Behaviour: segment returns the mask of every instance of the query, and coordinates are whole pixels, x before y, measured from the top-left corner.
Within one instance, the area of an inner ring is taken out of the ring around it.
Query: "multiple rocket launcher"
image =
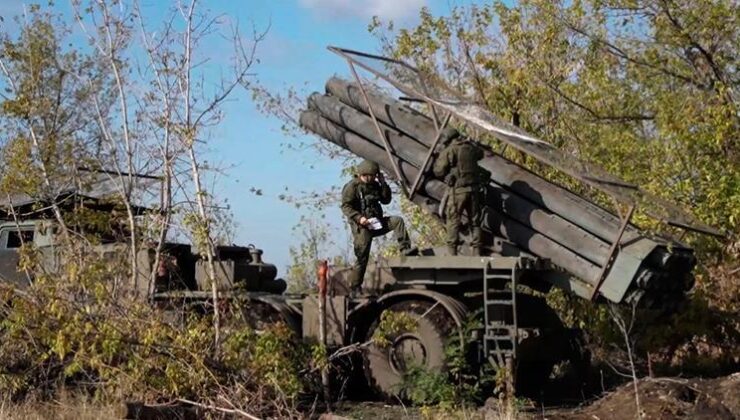
[[[569,274],[555,273],[543,279],[585,298],[590,298],[611,255],[612,242],[617,238],[621,223],[619,218],[605,209],[505,158],[485,145],[476,143],[485,150],[486,157],[478,164],[492,173],[488,187],[483,228],[492,234],[506,239],[522,250],[549,261]],[[415,180],[436,137],[436,128],[432,119],[396,100],[367,88],[368,98],[366,103],[357,84],[334,77],[326,83],[326,94],[313,93],[308,100],[308,109],[300,114],[300,125],[309,131],[363,158],[375,161],[388,173],[394,173],[393,165],[370,115],[369,104],[388,142],[390,153],[407,185]],[[696,262],[692,250],[670,240],[646,235],[630,224],[623,235],[614,260],[599,291],[600,295],[613,303],[637,303],[642,307],[670,310],[693,285],[692,270]],[[413,201],[436,215],[447,186],[427,169]]]

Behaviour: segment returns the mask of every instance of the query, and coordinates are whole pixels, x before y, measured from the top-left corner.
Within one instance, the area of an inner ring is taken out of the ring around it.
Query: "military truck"
[[[312,93],[299,120],[304,129],[359,157],[374,161],[397,182],[400,192],[435,218],[441,218],[447,189],[443,179],[436,179],[430,168],[439,151],[442,132],[453,121],[486,156],[478,165],[492,173],[486,193],[483,223],[486,255],[448,255],[445,248],[425,250],[420,256],[401,257],[378,263],[371,276],[382,285],[377,298],[359,304],[345,298],[331,298],[331,319],[338,319],[330,336],[332,344],[362,341],[371,336],[382,311],[407,312],[420,321],[415,332],[396,336],[387,348],[370,347],[365,355],[365,371],[370,383],[384,395],[394,392],[409,362],[436,369],[444,366],[443,348],[453,331],[466,331],[467,337],[458,338],[474,342],[471,358],[499,369],[517,370],[518,389],[532,390],[548,376],[555,363],[569,358],[576,366],[584,362],[577,331],[567,330],[539,293],[557,287],[590,301],[638,307],[664,314],[679,310],[694,282],[692,271],[696,261],[692,249],[674,238],[669,230],[723,236],[721,232],[701,222],[678,207],[589,163],[579,160],[498,117],[429,74],[399,60],[336,47],[328,48],[347,62],[353,82],[334,77],[327,80],[325,93]],[[553,170],[614,201],[610,209],[551,180]],[[666,228],[662,233],[644,231],[631,222],[636,211],[653,218]],[[527,167],[506,157],[507,147],[538,163]],[[463,328],[472,313],[481,323],[472,330]],[[376,81],[372,84],[359,76],[358,69]],[[543,175],[533,171],[545,167]]]
[[[338,269],[330,279],[326,307],[326,344],[330,350],[365,342],[361,368],[372,388],[380,394],[389,397],[396,391],[404,373],[411,364],[431,369],[444,369],[446,348],[473,343],[469,348],[471,364],[490,363],[501,369],[519,359],[519,389],[534,390],[549,374],[554,364],[578,354],[577,331],[566,329],[541,297],[512,292],[524,286],[543,291],[547,288],[541,277],[557,269],[543,260],[530,256],[439,256],[440,250],[426,249],[418,256],[379,260],[367,276],[368,295],[351,298],[343,281],[344,270]],[[251,246],[217,246],[217,284],[224,304],[230,304],[232,310],[244,310],[250,324],[257,327],[282,320],[301,337],[314,342],[320,340],[319,319],[319,295],[284,294],[286,282],[276,277],[277,267],[262,260],[262,250]],[[139,251],[140,294],[148,296],[152,305],[169,312],[176,320],[191,312],[202,312],[211,307],[211,285],[205,269],[205,261],[186,244],[167,243],[151,294],[146,288],[154,262],[154,250],[146,249]],[[54,270],[55,231],[53,222],[41,214],[34,219],[0,221],[0,280],[21,289],[29,286],[33,280],[32,274],[17,270],[21,244],[31,244],[43,254],[45,268]],[[383,347],[370,343],[384,311],[409,314],[417,322],[414,329],[390,337],[390,346]],[[121,243],[113,241],[98,246],[101,257],[126,250]],[[472,313],[482,310],[482,321],[478,327],[469,328]],[[539,351],[545,345],[548,352]]]
[[[343,280],[346,272],[338,268],[328,277],[328,294],[284,295],[285,282],[277,277],[276,266],[263,262],[261,249],[234,246],[217,248],[217,285],[225,302],[251,309],[252,320],[270,322],[281,319],[307,340],[324,339],[330,350],[345,347],[358,349],[362,356],[362,370],[370,386],[381,395],[393,395],[411,365],[434,370],[444,370],[446,349],[451,345],[464,346],[468,359],[474,364],[516,372],[517,389],[533,390],[545,380],[555,364],[568,359],[577,365],[585,363],[579,348],[578,331],[567,329],[540,294],[557,287],[595,303],[608,302],[669,312],[676,310],[693,283],[694,252],[671,237],[649,234],[630,222],[634,211],[642,211],[671,226],[714,235],[722,234],[675,207],[591,165],[570,158],[547,143],[498,118],[408,64],[384,57],[332,47],[329,49],[348,61],[354,82],[331,78],[325,95],[313,94],[299,121],[304,128],[362,158],[374,160],[395,179],[406,197],[436,218],[446,191],[443,180],[435,179],[429,168],[439,148],[440,133],[453,119],[495,142],[473,142],[487,154],[481,165],[492,173],[487,193],[485,223],[486,255],[447,255],[444,249],[423,249],[419,255],[378,260],[366,275],[367,295],[350,298]],[[153,305],[171,310],[207,310],[211,292],[203,260],[186,244],[169,243],[153,289],[144,291]],[[47,255],[53,255],[53,223],[35,209],[47,207],[23,197],[12,200],[14,206],[29,205],[22,220],[6,212],[0,225],[0,278],[22,287],[33,279],[16,270],[19,243],[32,242]],[[613,198],[623,212],[607,209],[506,158],[502,149],[511,147]],[[409,314],[416,327],[390,336],[388,346],[379,346],[371,340],[385,312]],[[357,74],[359,67],[404,94],[405,104],[366,84]],[[154,261],[152,250],[140,251],[141,284],[148,284]],[[99,195],[70,189],[68,193],[96,203]],[[318,308],[325,303],[325,324]],[[407,103],[427,106],[425,113]],[[107,247],[116,247],[113,237]],[[11,203],[0,201],[0,209]]]

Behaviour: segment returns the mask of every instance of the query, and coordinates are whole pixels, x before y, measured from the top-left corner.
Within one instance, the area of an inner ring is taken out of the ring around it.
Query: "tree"
[[[165,242],[180,236],[189,236],[202,255],[212,284],[216,351],[219,346],[218,290],[215,280],[216,244],[222,232],[219,224],[232,221],[208,186],[220,169],[204,161],[202,153],[210,147],[211,131],[222,120],[221,105],[238,91],[250,88],[250,69],[256,58],[257,46],[267,33],[253,30],[251,41],[243,37],[238,27],[200,11],[197,1],[173,6],[163,28],[151,32],[138,3],[126,4],[115,0],[86,2],[72,1],[74,27],[63,18],[33,6],[25,20],[18,20],[20,35],[3,32],[0,47],[0,66],[5,80],[2,107],[3,138],[0,186],[5,197],[23,194],[51,207],[67,248],[78,246],[78,237],[71,237],[67,219],[58,202],[62,192],[91,180],[106,179],[114,188],[111,198],[125,210],[129,257],[126,261],[133,290],[140,290],[136,282],[142,277],[138,265],[138,250],[153,247],[157,253],[149,274],[151,291]],[[222,35],[226,35],[233,50],[228,70],[214,84],[205,82],[209,69],[203,68],[201,47]],[[139,214],[135,201],[141,204],[147,193],[159,197],[159,205],[145,217]],[[66,43],[75,27],[87,38],[89,48]],[[160,178],[158,194],[156,186],[140,182],[141,175]]]
[[[237,28],[201,12],[196,1],[176,3],[163,27],[149,28],[138,4],[108,0],[84,2],[73,1],[74,16],[67,18],[34,6],[18,21],[19,31],[0,30],[0,95],[0,195],[11,198],[10,208],[0,210],[18,218],[12,198],[20,196],[38,204],[30,209],[44,218],[50,212],[61,229],[52,251],[57,263],[47,269],[33,243],[21,246],[19,267],[33,273],[33,281],[24,290],[4,282],[0,283],[0,393],[12,400],[34,393],[47,398],[67,383],[79,391],[139,400],[182,402],[249,418],[264,417],[296,417],[296,397],[303,388],[308,354],[285,324],[258,333],[242,324],[227,324],[229,317],[220,318],[218,290],[214,282],[215,246],[229,236],[221,229],[230,226],[231,218],[209,186],[220,170],[204,161],[202,152],[212,145],[211,131],[221,120],[221,104],[244,87],[249,88],[256,47],[264,33],[255,31],[253,42],[244,41]],[[190,235],[206,261],[213,290],[214,316],[194,317],[174,324],[168,314],[120,292],[118,285],[127,278],[139,278],[136,251],[153,247],[160,253],[166,240]],[[91,214],[84,198],[71,201],[67,192],[91,180],[103,179],[114,187],[108,199],[115,204],[112,212],[123,214],[124,235],[114,244],[103,244],[100,232],[79,227],[111,223],[111,214]],[[213,77],[201,67],[204,42],[227,32],[234,50],[230,71],[212,85]],[[149,191],[159,198],[150,214],[140,214],[135,202]],[[71,35],[77,27],[89,44],[72,43]],[[153,186],[138,181],[143,176],[159,178]]]
[[[117,2],[92,2],[85,8],[80,0],[74,2],[77,22],[87,35],[115,82],[115,90],[118,103],[116,119],[111,122],[119,126],[118,131],[103,122],[103,116],[99,113],[101,130],[114,156],[121,156],[122,165],[116,160],[111,161],[121,182],[121,193],[129,204],[135,181],[134,173],[158,173],[160,180],[159,205],[154,218],[155,259],[150,275],[149,292],[153,291],[155,274],[165,241],[169,239],[174,217],[179,212],[184,229],[204,259],[212,290],[216,353],[220,342],[220,322],[218,285],[216,281],[216,222],[224,221],[222,208],[206,185],[208,172],[217,172],[218,168],[209,166],[201,156],[210,143],[210,132],[222,119],[221,106],[237,89],[249,88],[252,65],[255,61],[257,46],[267,33],[254,30],[251,42],[245,41],[238,28],[200,11],[196,0],[186,3],[178,2],[171,8],[165,26],[151,33],[138,1],[129,7]],[[204,82],[206,71],[199,55],[201,46],[215,36],[227,35],[233,48],[228,75],[218,80],[214,89]],[[132,271],[137,274],[136,257],[139,240],[135,234],[139,228],[130,210]],[[144,51],[137,51],[132,47],[136,34],[134,22],[138,24],[139,34]],[[144,68],[144,78],[136,79],[130,71],[137,64]],[[136,85],[144,92],[138,95],[128,91]],[[146,64],[137,63],[137,53],[142,53]],[[182,205],[175,204],[178,197]]]
[[[62,191],[77,183],[79,177],[78,166],[94,159],[102,154],[96,128],[96,115],[90,111],[94,95],[98,94],[106,98],[101,113],[109,110],[110,78],[92,55],[62,49],[62,39],[69,31],[68,27],[51,14],[42,12],[36,7],[32,7],[27,22],[17,21],[21,31],[14,40],[6,31],[0,35],[0,70],[2,70],[4,91],[2,98],[1,118],[3,135],[0,186],[4,195],[26,195],[49,205],[58,224],[63,227],[62,234],[67,240],[68,229],[57,200]]]
[[[694,304],[707,299],[710,308],[736,314],[740,292],[730,274],[740,261],[737,244],[740,240],[740,143],[740,115],[738,107],[739,6],[736,1],[720,0],[701,2],[654,0],[591,0],[567,1],[522,0],[512,7],[498,0],[492,4],[454,7],[449,16],[435,16],[427,9],[422,9],[417,27],[395,30],[393,25],[376,19],[369,28],[378,38],[384,53],[411,63],[503,117],[546,140],[572,156],[595,163],[661,197],[676,201],[706,222],[730,233],[728,242],[693,234],[682,236],[698,253],[700,264]],[[581,193],[592,194],[585,187],[507,151],[508,156]],[[732,331],[733,317],[723,317]],[[636,220],[652,228],[643,216]],[[738,340],[726,334],[722,340]]]
[[[601,164],[607,169],[662,196],[680,201],[704,220],[732,232],[737,232],[738,206],[738,153],[736,141],[739,125],[736,100],[737,78],[736,67],[738,28],[732,23],[739,10],[731,1],[706,2],[701,5],[659,1],[582,1],[558,3],[528,0],[510,8],[499,1],[493,5],[455,8],[449,17],[435,17],[423,9],[418,27],[389,34],[378,21],[372,28],[379,36],[386,52],[437,74],[448,84],[471,95],[495,113],[502,115],[576,156]]]
[[[328,247],[333,245],[328,227],[319,219],[314,219],[303,217],[298,225],[293,228],[294,232],[301,234],[302,241],[298,246],[290,248],[291,263],[287,272],[287,279],[289,283],[289,292],[294,293],[309,293],[315,291],[317,278],[318,261],[329,259]],[[344,259],[337,256],[330,264],[341,264]]]

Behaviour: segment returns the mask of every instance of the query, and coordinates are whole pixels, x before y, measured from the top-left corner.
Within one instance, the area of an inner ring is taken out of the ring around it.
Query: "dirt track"
[[[730,376],[712,379],[650,378],[641,379],[638,384],[642,417],[638,417],[632,382],[625,384],[595,400],[577,407],[560,408],[532,407],[521,409],[514,418],[520,419],[575,420],[612,420],[659,419],[663,420],[684,419],[729,420],[740,419],[740,371]],[[495,402],[491,401],[496,408],[483,408],[456,412],[406,408],[399,405],[387,405],[380,403],[351,403],[340,404],[337,415],[332,416],[324,415],[323,419],[352,419],[393,420],[427,418],[437,419],[448,418],[496,420],[510,419]]]
[[[740,372],[729,376],[713,379],[646,378],[639,381],[638,387],[640,396],[641,419],[726,419],[731,420],[740,418]],[[549,410],[537,415],[527,415],[528,418],[543,418],[555,420],[567,419],[612,420],[633,420],[637,418],[637,409],[632,382],[620,387],[588,405],[577,408]]]

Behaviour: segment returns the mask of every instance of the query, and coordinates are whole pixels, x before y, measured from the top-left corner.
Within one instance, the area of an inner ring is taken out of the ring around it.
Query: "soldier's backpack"
[[[481,183],[481,170],[477,163],[484,157],[481,149],[469,143],[462,143],[456,146],[455,153],[456,160],[455,165],[455,178],[454,187],[464,187],[478,185]]]

